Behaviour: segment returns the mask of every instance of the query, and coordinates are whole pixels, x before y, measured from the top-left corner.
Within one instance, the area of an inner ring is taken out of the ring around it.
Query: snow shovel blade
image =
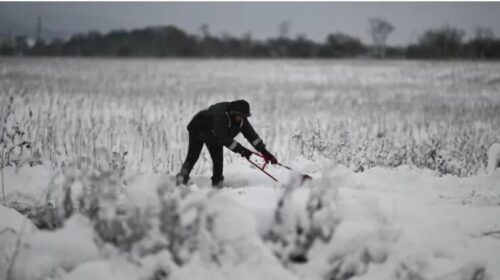
[[[304,184],[307,181],[312,180],[312,177],[306,174],[299,173],[300,183],[300,185]]]
[[[299,172],[295,170],[290,167],[280,163],[278,163],[276,164],[287,169],[298,173],[301,174],[301,183],[303,183],[308,180],[312,180],[312,177],[309,175]]]
[[[306,174],[302,174],[302,179],[301,177],[302,181],[303,182],[308,180],[312,180],[312,177],[311,176]]]

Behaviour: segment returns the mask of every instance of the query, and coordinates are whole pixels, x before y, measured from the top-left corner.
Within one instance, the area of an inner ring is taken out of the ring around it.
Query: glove
[[[277,159],[270,153],[266,150],[265,149],[262,153],[263,157],[266,162],[271,162],[269,163],[275,164],[277,163]]]
[[[239,152],[241,156],[246,158],[249,159],[250,159],[250,157],[252,154],[252,152],[246,148],[245,147],[241,147],[241,150]]]

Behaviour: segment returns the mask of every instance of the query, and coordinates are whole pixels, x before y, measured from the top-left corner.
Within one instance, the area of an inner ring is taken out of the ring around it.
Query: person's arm
[[[244,122],[241,130],[244,136],[247,140],[250,144],[251,143],[254,148],[260,152],[263,152],[265,149],[265,145],[262,140],[256,132],[250,122],[245,118],[246,119],[242,120]]]
[[[274,164],[278,163],[277,162],[276,158],[267,150],[265,145],[259,135],[256,133],[251,124],[247,119],[242,120],[244,121],[242,128],[242,132],[245,138],[251,143],[254,148],[261,152],[266,162],[270,162]]]

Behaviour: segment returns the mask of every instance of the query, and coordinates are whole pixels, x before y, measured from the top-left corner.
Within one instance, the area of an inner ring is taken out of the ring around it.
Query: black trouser
[[[216,140],[215,136],[204,136],[198,131],[193,131],[189,130],[189,141],[188,152],[185,160],[182,166],[181,173],[188,176],[197,161],[199,157],[204,144],[206,145],[209,151],[213,164],[213,175],[211,178],[213,184],[216,184],[224,179],[223,174],[223,146]]]

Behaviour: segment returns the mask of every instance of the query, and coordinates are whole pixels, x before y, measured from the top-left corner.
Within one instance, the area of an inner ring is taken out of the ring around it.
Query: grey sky
[[[0,2],[0,33],[4,33],[10,28],[15,32],[23,28],[25,32],[34,32],[37,15],[41,15],[44,27],[49,30],[62,33],[75,32],[84,32],[90,30],[99,30],[106,32],[112,29],[123,28],[128,29],[154,25],[174,24],[191,33],[199,33],[199,24],[208,23],[212,34],[219,35],[225,32],[232,35],[239,36],[246,32],[251,32],[253,37],[261,39],[277,35],[279,22],[286,20],[291,23],[291,35],[304,34],[309,38],[321,42],[329,32],[341,31],[360,38],[365,42],[370,42],[367,26],[368,19],[372,17],[385,18],[397,28],[389,37],[388,44],[405,44],[416,41],[418,37],[425,29],[439,27],[447,24],[465,29],[469,37],[477,25],[492,28],[496,36],[500,36],[500,2],[284,2],[135,2],[109,2],[105,3],[87,2],[70,3],[52,2],[20,2],[16,3]]]

